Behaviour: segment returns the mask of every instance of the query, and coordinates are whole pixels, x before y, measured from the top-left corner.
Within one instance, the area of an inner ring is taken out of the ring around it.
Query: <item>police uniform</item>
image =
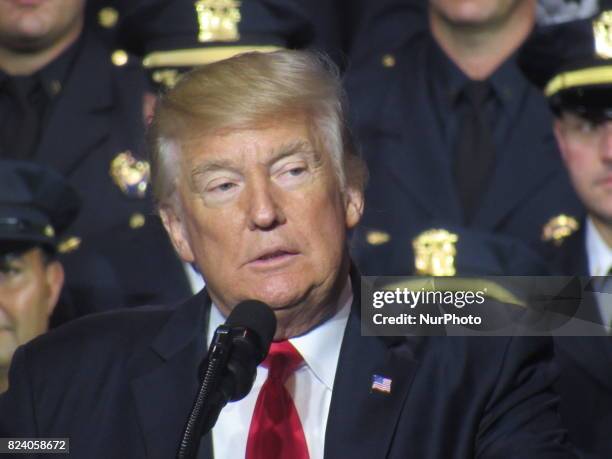
[[[49,256],[54,258],[58,256],[58,244],[66,230],[78,215],[80,204],[78,194],[62,176],[54,171],[29,162],[6,160],[0,160],[0,258],[22,253],[34,247],[40,247]],[[74,305],[64,291],[60,298],[51,318],[52,325],[74,318]]]
[[[555,351],[561,370],[561,376],[556,384],[556,389],[560,396],[560,413],[569,433],[570,439],[585,458],[603,458],[612,457],[612,441],[609,434],[612,429],[612,337],[583,336],[555,337]],[[544,92],[554,113],[570,112],[597,123],[612,119],[612,43],[610,32],[612,28],[612,12],[603,12],[594,22],[582,21],[569,26],[583,30],[575,47],[586,51],[560,59],[555,59],[554,53],[542,56],[542,61],[549,64],[546,72],[538,76],[545,84]],[[598,238],[595,227],[584,218],[579,226],[575,226],[557,241],[553,269],[557,274],[587,276],[603,276],[608,268],[593,270],[593,260],[604,255],[593,241]],[[583,298],[581,318],[596,323],[602,323],[603,313],[601,301],[609,302],[609,294],[599,294],[589,301],[587,297]],[[597,292],[607,285],[601,277],[590,280],[591,291]],[[548,41],[566,42],[566,37],[552,34]]]
[[[123,273],[127,278],[121,280],[127,290],[119,290],[120,298],[138,298],[130,293],[130,286],[139,284],[139,264],[155,266],[147,285],[155,292],[166,278],[182,272],[182,267],[176,256],[164,250],[157,252],[160,238],[166,237],[161,228],[152,225],[151,230],[140,231],[153,211],[148,188],[149,166],[143,154],[143,135],[142,96],[147,85],[145,75],[138,61],[124,52],[111,49],[92,31],[85,30],[80,38],[58,58],[34,76],[42,80],[48,99],[41,115],[40,135],[32,150],[20,157],[51,167],[65,176],[80,195],[82,203],[81,212],[66,232],[65,248],[69,250],[83,250],[79,245],[87,241],[87,251],[97,252],[94,241],[115,241],[115,249],[122,260],[101,270],[94,270],[101,286],[123,263],[135,267],[132,273]],[[84,289],[79,304],[82,311],[97,310],[99,305],[108,304],[131,306],[143,303],[119,300],[115,294],[107,299],[106,288]],[[177,300],[190,293],[177,283],[163,297],[147,296],[153,302],[167,300],[170,294]],[[137,244],[120,245],[123,238],[113,236],[118,228],[137,232]],[[10,105],[0,103],[0,117],[10,117]],[[2,142],[2,157],[12,156],[8,142]],[[74,271],[80,273],[84,262],[66,262],[75,267]],[[109,282],[108,288],[117,283]]]
[[[466,253],[458,249],[454,271],[458,274],[481,274],[490,273],[520,275],[535,272],[506,264],[499,269],[485,262],[501,252],[516,257],[536,252],[543,257],[548,255],[549,247],[542,239],[561,216],[579,217],[581,209],[561,162],[552,132],[552,118],[540,93],[521,73],[514,56],[501,65],[489,79],[493,96],[487,107],[492,124],[495,161],[488,177],[488,184],[472,217],[467,219],[460,202],[453,174],[454,149],[459,127],[456,105],[462,86],[469,80],[439,47],[427,29],[415,27],[409,39],[398,49],[379,50],[360,60],[347,73],[347,89],[352,107],[352,123],[370,170],[370,181],[366,194],[365,215],[354,239],[354,254],[365,275],[401,275],[415,272],[414,244],[420,244],[419,237],[431,230],[445,231],[459,241],[467,237],[474,241],[480,234],[488,234],[481,240],[479,252]],[[461,269],[458,258],[463,258],[470,269]],[[482,253],[494,254],[484,259]]]
[[[181,73],[193,67],[229,57],[238,53],[252,51],[271,51],[282,48],[315,49],[329,54],[341,68],[345,65],[350,40],[360,16],[361,10],[346,0],[313,0],[306,2],[295,0],[140,0],[129,2],[116,2],[112,0],[97,0],[90,5],[90,16],[99,22],[105,17],[116,17],[108,13],[113,10],[118,18],[113,35],[116,44],[139,56],[143,56],[143,62],[153,82],[163,88],[172,86]]]

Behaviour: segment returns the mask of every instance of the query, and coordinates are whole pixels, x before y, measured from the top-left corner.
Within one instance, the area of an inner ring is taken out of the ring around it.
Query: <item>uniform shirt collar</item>
[[[608,246],[593,223],[589,216],[586,221],[586,226],[585,230],[586,234],[586,245],[588,260],[589,272],[591,276],[605,276],[612,267],[612,248]]]
[[[339,298],[339,308],[333,316],[305,334],[289,340],[300,353],[304,359],[305,364],[309,367],[317,379],[321,381],[328,389],[332,391],[343,337],[350,313],[353,296],[350,278],[348,278]],[[225,318],[213,302],[211,310],[207,333],[207,344],[211,340],[217,327],[225,322]]]

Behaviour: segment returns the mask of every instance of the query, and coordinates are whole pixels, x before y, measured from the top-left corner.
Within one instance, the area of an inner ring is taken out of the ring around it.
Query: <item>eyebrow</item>
[[[274,150],[271,156],[265,163],[268,167],[280,160],[287,157],[302,153],[312,157],[317,165],[321,160],[321,155],[312,147],[311,143],[304,140],[298,140],[280,146]],[[191,177],[219,170],[230,170],[238,172],[239,164],[237,161],[230,159],[216,159],[218,160],[207,161],[198,165],[191,169]]]

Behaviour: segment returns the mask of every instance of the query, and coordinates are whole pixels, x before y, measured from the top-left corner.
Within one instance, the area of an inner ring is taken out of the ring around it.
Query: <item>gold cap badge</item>
[[[612,11],[605,11],[593,21],[593,30],[595,41],[595,51],[598,56],[605,59],[612,58]]]
[[[551,242],[559,247],[566,238],[579,229],[580,225],[577,219],[571,216],[562,214],[552,218],[543,226],[542,235],[542,241]]]
[[[238,41],[240,37],[238,29],[238,24],[241,19],[240,6],[241,2],[236,0],[199,0],[195,2],[195,6],[199,28],[198,41],[205,42],[223,41],[228,42]]]
[[[129,150],[119,153],[112,161],[110,167],[110,174],[116,184],[122,192],[129,196],[133,196],[143,198],[146,194],[150,177],[150,167],[148,161],[137,160]]]
[[[444,276],[454,276],[456,273],[455,263],[456,249],[456,244],[459,236],[444,229],[432,229],[424,232],[417,236],[413,241],[413,247],[415,255],[415,266],[417,275]]]

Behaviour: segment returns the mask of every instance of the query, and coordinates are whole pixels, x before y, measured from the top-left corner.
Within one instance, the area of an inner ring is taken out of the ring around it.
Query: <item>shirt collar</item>
[[[79,49],[82,40],[80,37],[59,55],[59,56],[38,72],[40,81],[49,97],[52,97],[58,94],[61,90],[67,79]]]
[[[350,312],[353,299],[351,281],[349,277],[339,297],[339,308],[333,316],[305,334],[289,340],[303,357],[305,363],[312,371],[316,378],[320,380],[328,389],[332,390],[343,337]],[[225,318],[213,302],[211,309],[207,333],[207,343],[212,338],[217,327],[225,322]]]
[[[66,49],[56,58],[34,74],[33,75],[35,79],[39,80],[45,92],[49,98],[52,98],[60,92],[68,76],[79,49],[82,38],[79,38]],[[12,77],[0,69],[0,88]]]
[[[608,246],[593,223],[590,217],[587,217],[586,226],[585,230],[586,234],[586,246],[588,258],[589,270],[590,275],[595,276],[605,276],[612,267],[612,248]]]
[[[430,66],[435,97],[439,100],[436,102],[452,109],[460,93],[470,79],[463,72],[444,52],[432,36],[431,40],[433,44],[430,55]],[[488,79],[496,97],[500,102],[501,109],[507,112],[510,117],[520,114],[522,100],[529,87],[529,83],[520,70],[515,52],[500,65]]]

